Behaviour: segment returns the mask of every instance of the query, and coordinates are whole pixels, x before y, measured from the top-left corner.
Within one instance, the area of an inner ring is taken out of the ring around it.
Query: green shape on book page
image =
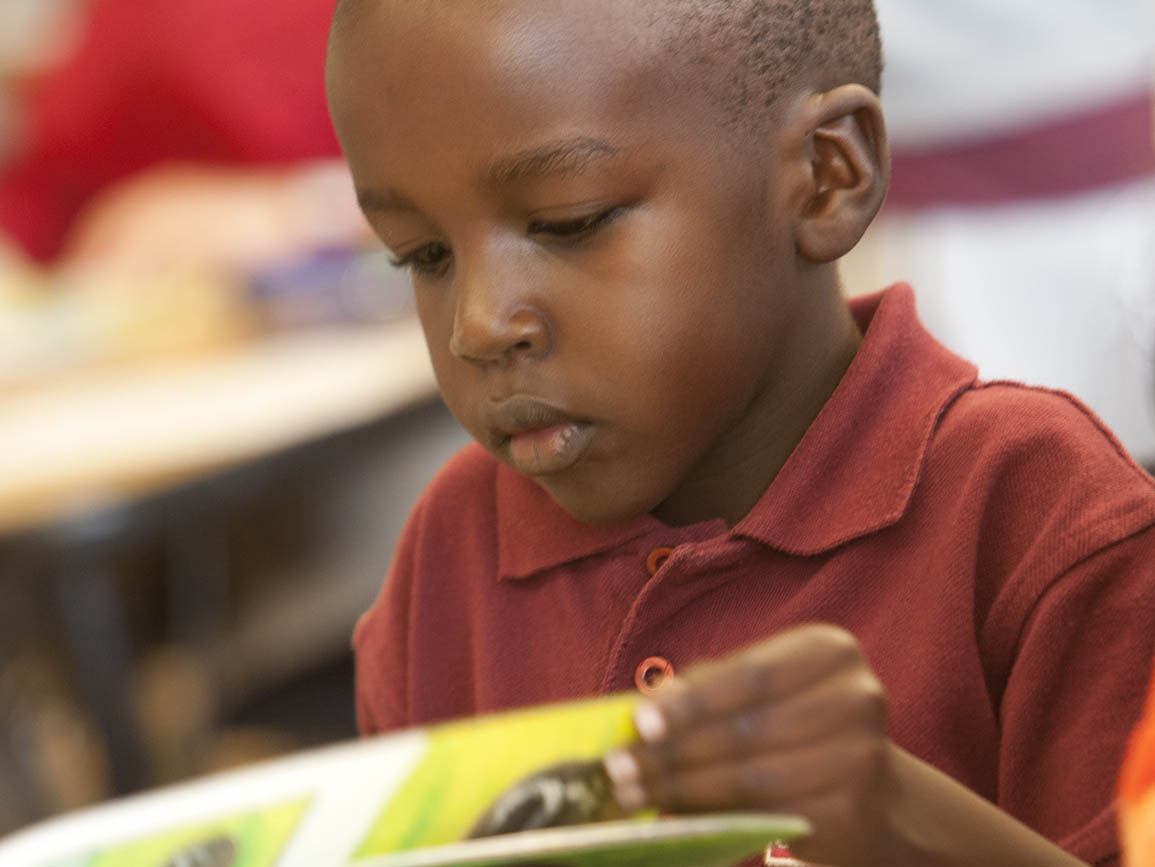
[[[638,697],[626,694],[607,698],[563,704],[478,718],[429,728],[422,758],[376,819],[355,857],[359,859],[419,847],[450,843],[462,838],[474,822],[504,790],[520,779],[549,766],[564,761],[597,758],[612,749],[636,739],[631,716]]]
[[[310,799],[306,798],[172,829],[100,850],[83,859],[71,859],[59,865],[83,865],[87,867],[166,867],[170,864],[215,866],[219,862],[230,867],[273,867],[302,817]]]

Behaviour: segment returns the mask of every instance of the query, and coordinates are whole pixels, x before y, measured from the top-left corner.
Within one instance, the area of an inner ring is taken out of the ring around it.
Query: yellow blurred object
[[[60,374],[120,362],[137,362],[187,356],[231,346],[254,336],[262,324],[250,286],[257,275],[298,261],[316,251],[358,249],[371,235],[357,206],[347,168],[337,160],[321,160],[284,168],[234,168],[186,164],[167,164],[132,177],[97,196],[79,218],[62,262],[51,269],[38,269],[0,238],[0,391]]]
[[[99,266],[89,269],[79,269],[79,282],[64,288],[71,299],[95,327],[97,355],[110,360],[137,361],[183,356],[235,344],[253,336],[255,326],[239,285],[214,268],[191,266],[161,270],[131,278],[118,270]],[[78,277],[75,269],[70,276]]]
[[[90,267],[77,266],[52,274],[9,269],[0,281],[0,393],[62,375],[111,364],[179,358],[232,346],[253,336],[257,326],[238,285],[209,269],[175,269],[130,277],[117,269],[94,265]]]
[[[1123,807],[1121,813],[1121,830],[1124,853],[1124,867],[1153,867],[1155,863],[1155,788],[1153,788],[1139,800]]]
[[[81,215],[66,248],[65,261],[84,264],[96,263],[130,277],[170,271],[210,267],[225,273],[243,272],[292,258],[307,250],[334,245],[353,245],[364,242],[371,235],[356,203],[351,180],[343,163],[334,160],[307,163],[287,169],[244,169],[188,164],[163,165],[127,179],[98,196]]]

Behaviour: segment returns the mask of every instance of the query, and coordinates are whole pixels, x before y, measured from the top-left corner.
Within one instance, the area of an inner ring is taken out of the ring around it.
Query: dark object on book
[[[468,834],[469,839],[567,825],[582,824],[624,818],[626,814],[613,797],[610,783],[600,760],[557,764],[523,779],[504,791],[475,823]]]

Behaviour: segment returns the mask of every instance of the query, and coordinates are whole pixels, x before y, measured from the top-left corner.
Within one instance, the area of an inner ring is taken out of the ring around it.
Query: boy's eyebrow
[[[484,186],[499,187],[519,180],[537,178],[552,175],[572,175],[580,172],[592,164],[619,155],[620,149],[603,140],[587,137],[577,137],[522,151],[495,161],[481,173],[481,181]],[[358,189],[357,194],[358,203],[364,212],[416,211],[414,204],[403,195],[392,190]]]
[[[619,153],[619,149],[604,140],[587,137],[578,137],[526,150],[495,161],[482,175],[483,184],[487,186],[503,186],[518,180],[537,178],[550,175],[566,175],[579,173],[593,163],[613,157]]]
[[[362,211],[366,213],[374,213],[394,211],[411,211],[416,210],[411,202],[403,196],[390,190],[381,191],[370,189],[356,189],[356,195],[358,203]]]

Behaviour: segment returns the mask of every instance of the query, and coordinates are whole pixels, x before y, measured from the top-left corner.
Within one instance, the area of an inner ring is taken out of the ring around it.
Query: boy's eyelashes
[[[528,231],[530,235],[545,235],[561,238],[576,240],[589,235],[610,222],[624,211],[624,207],[616,206],[577,217],[560,220],[550,220],[540,219],[529,222]]]
[[[395,268],[408,269],[425,274],[432,274],[437,272],[446,261],[450,253],[447,246],[438,242],[421,246],[408,253],[391,258],[391,263]]]
[[[528,222],[527,231],[528,236],[546,237],[571,244],[580,243],[593,235],[623,213],[625,208],[621,206],[614,206],[577,217],[557,220],[535,219]],[[399,268],[407,268],[424,275],[435,275],[444,268],[451,254],[450,248],[443,242],[432,242],[418,247],[409,252],[391,258],[392,266]]]

